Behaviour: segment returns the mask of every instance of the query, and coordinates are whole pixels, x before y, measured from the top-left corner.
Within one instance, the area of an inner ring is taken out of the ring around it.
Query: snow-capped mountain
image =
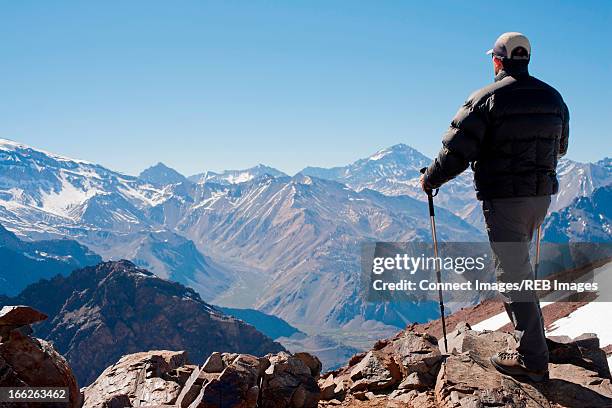
[[[4,214],[10,213],[11,220],[10,224],[23,233],[56,235],[63,236],[68,228],[79,226],[88,226],[92,228],[110,228],[124,232],[140,230],[146,225],[142,209],[164,199],[162,192],[141,182],[137,178],[117,173],[95,164],[63,157],[36,149],[11,141],[0,139],[0,211]]]
[[[381,150],[370,156],[343,167],[326,168],[310,167],[305,168],[302,172],[304,174],[326,179],[343,180],[345,184],[354,189],[359,190],[366,188],[396,195],[396,191],[406,185],[408,181],[418,177],[421,168],[430,164],[431,160],[416,150],[404,144],[398,144],[386,149]]]
[[[50,153],[8,140],[0,139],[0,222],[19,235],[28,239],[42,239],[68,237],[79,241],[107,259],[131,259],[158,274],[201,289],[203,296],[209,295],[221,287],[225,287],[231,280],[217,268],[206,269],[207,262],[198,249],[185,238],[169,232],[164,225],[165,219],[156,220],[155,208],[164,204],[181,203],[185,195],[176,194],[181,185],[152,185],[147,178],[163,175],[173,175],[174,170],[168,171],[158,165],[153,170],[145,172],[145,180],[115,172],[99,165]],[[201,284],[204,279],[210,286]]]
[[[261,164],[254,167],[242,170],[227,170],[220,173],[217,173],[210,171],[190,176],[188,180],[200,184],[209,183],[211,182],[221,184],[235,184],[247,182],[259,177],[266,175],[274,177],[280,177],[287,176],[286,174],[274,168]]]
[[[187,181],[186,177],[173,169],[160,162],[159,163],[142,171],[138,177],[142,181],[157,186],[163,186],[171,184],[181,183]]]
[[[549,211],[554,212],[570,205],[578,197],[589,197],[597,188],[612,184],[612,167],[610,164],[610,159],[606,158],[595,163],[582,163],[563,158],[559,162],[557,169],[559,184],[559,193],[553,197]]]
[[[358,160],[346,166],[327,169],[323,168],[308,167],[301,171],[304,174],[341,182],[358,191],[365,189],[371,189],[387,195],[407,195],[422,201],[427,199],[419,186],[420,169],[429,165],[432,160],[411,147],[404,144],[398,144],[385,149],[381,150],[366,158]],[[436,198],[436,204],[450,210],[463,218],[476,206],[471,171],[468,171],[445,185]]]

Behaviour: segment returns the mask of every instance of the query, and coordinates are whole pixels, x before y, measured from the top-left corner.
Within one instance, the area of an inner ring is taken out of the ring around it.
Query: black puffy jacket
[[[459,110],[443,138],[443,148],[425,173],[425,183],[432,188],[436,188],[463,172],[471,164],[474,174],[474,181],[478,199],[536,196],[557,194],[558,188],[556,173],[557,160],[567,152],[569,129],[569,111],[560,94],[552,87],[528,74],[527,69],[514,73],[501,71],[496,77],[496,82],[473,93]]]

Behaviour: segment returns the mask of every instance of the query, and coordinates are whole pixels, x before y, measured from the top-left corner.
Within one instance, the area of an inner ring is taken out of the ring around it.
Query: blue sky
[[[262,162],[293,174],[307,165],[331,166],[342,165],[396,143],[404,142],[431,156],[438,151],[441,136],[454,113],[470,92],[492,81],[491,63],[485,53],[498,35],[505,31],[522,31],[531,38],[533,50],[531,72],[560,90],[572,111],[570,157],[582,161],[597,160],[612,153],[610,147],[612,48],[612,1],[514,1],[504,6],[492,1],[411,2],[407,1],[209,1],[49,2],[24,0],[0,3],[0,136],[66,155],[92,161],[132,174],[160,160],[184,173],[246,167]]]

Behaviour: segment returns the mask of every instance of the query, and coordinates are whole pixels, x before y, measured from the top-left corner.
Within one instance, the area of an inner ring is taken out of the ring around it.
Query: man
[[[500,35],[491,51],[496,82],[473,93],[458,111],[443,139],[441,152],[420,179],[424,190],[435,189],[464,171],[470,165],[473,170],[477,198],[481,200],[488,234],[495,257],[498,280],[506,282],[533,278],[529,254],[529,245],[534,232],[543,221],[550,203],[550,197],[558,191],[556,172],[557,159],[567,152],[569,129],[569,112],[561,96],[554,88],[528,74],[528,66],[531,56],[531,44],[522,33],[511,32]],[[506,310],[515,327],[517,342],[516,351],[498,353],[490,359],[499,372],[513,376],[525,376],[534,381],[545,381],[548,377],[548,352],[544,331],[542,314],[535,294],[531,292],[504,293]]]

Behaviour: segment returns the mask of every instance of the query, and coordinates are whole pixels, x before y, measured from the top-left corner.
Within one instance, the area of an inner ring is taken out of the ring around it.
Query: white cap
[[[517,32],[507,32],[498,37],[492,49],[486,52],[488,53],[501,58],[508,58],[514,60],[529,60],[531,55],[531,46],[527,37],[521,33]]]

